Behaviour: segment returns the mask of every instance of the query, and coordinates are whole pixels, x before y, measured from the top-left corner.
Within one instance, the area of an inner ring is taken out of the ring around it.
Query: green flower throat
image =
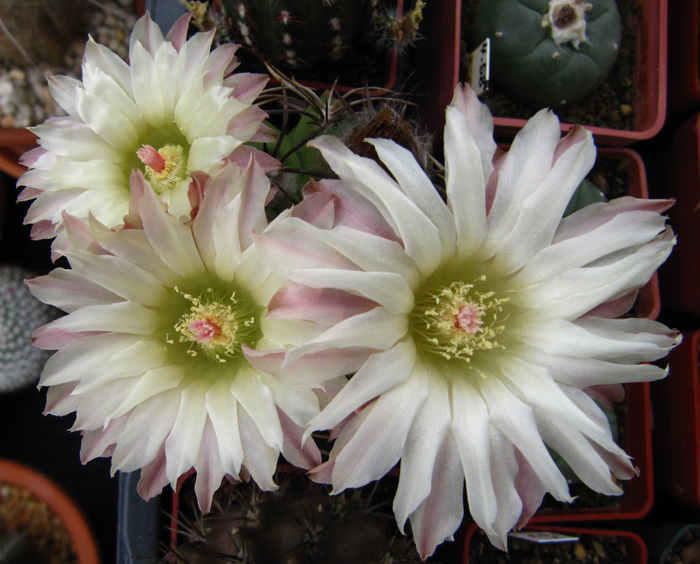
[[[484,274],[471,283],[457,281],[446,284],[428,284],[417,293],[414,308],[409,317],[410,328],[419,349],[432,355],[436,355],[448,361],[460,361],[471,363],[480,352],[504,347],[498,340],[505,330],[504,323],[508,316],[504,308],[509,298],[487,288],[487,278]]]
[[[174,287],[173,301],[168,308],[170,312],[165,328],[165,340],[172,353],[182,357],[181,361],[204,359],[212,363],[222,365],[243,361],[242,344],[254,347],[261,335],[259,319],[263,308],[257,305],[248,292],[240,288],[230,287],[223,290],[213,285],[208,285],[205,290],[197,295]]]

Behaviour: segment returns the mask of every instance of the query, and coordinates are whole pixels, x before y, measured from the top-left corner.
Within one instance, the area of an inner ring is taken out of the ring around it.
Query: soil
[[[542,544],[516,539],[509,539],[508,544],[509,552],[505,553],[492,546],[483,531],[477,531],[471,541],[469,553],[469,564],[587,564],[622,564],[626,563],[627,547],[623,539],[613,536],[605,536],[580,534],[578,542],[570,542]]]
[[[53,513],[46,503],[24,488],[5,483],[0,483],[0,535],[7,534],[8,539],[13,535],[19,535],[26,540],[38,557],[36,561],[48,564],[78,564],[77,556],[73,548],[72,541],[65,527],[58,516]],[[35,562],[33,561],[22,560],[22,562]]]
[[[662,564],[696,564],[700,563],[700,525],[686,531],[680,539],[678,539],[674,545],[664,557]]]
[[[635,99],[639,94],[635,81],[635,70],[637,63],[637,32],[641,18],[641,8],[637,0],[617,0],[623,28],[623,35],[617,60],[606,80],[590,95],[584,100],[556,108],[556,112],[562,122],[602,127],[619,130],[633,130],[635,118],[633,110]],[[527,119],[536,113],[537,109],[522,104],[492,88],[480,96],[482,100],[488,105],[494,116]],[[467,67],[468,55],[475,47],[471,38],[471,24],[478,0],[462,0],[462,28],[460,81],[465,82],[468,75]]]

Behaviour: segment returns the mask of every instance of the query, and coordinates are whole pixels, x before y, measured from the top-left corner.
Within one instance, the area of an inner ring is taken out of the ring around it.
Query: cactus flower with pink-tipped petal
[[[197,496],[202,511],[209,511],[213,495],[225,476],[235,480],[253,479],[264,491],[277,488],[272,478],[281,452],[292,464],[308,468],[321,463],[319,452],[311,439],[302,446],[303,427],[319,410],[319,400],[310,385],[280,380],[250,364],[248,355],[265,356],[267,350],[279,349],[290,343],[270,340],[262,320],[269,300],[278,286],[270,265],[259,259],[252,233],[267,228],[264,206],[271,184],[255,161],[242,171],[233,162],[205,181],[207,185],[195,219],[187,224],[166,213],[158,196],[139,170],[132,174],[131,205],[127,228],[111,229],[91,217],[87,223],[66,214],[63,219],[70,248],[66,253],[71,269],[57,268],[47,275],[27,282],[35,296],[68,314],[34,332],[34,345],[57,351],[47,362],[39,384],[48,388],[46,412],[55,415],[77,414],[73,429],[83,433],[81,456],[83,461],[111,455],[113,471],[142,471],[138,490],[145,499],[157,495],[168,482],[175,488],[178,478],[194,467],[197,473]]]
[[[621,399],[622,383],[663,378],[667,370],[647,363],[663,357],[681,340],[676,332],[647,319],[617,318],[630,308],[638,291],[670,253],[675,239],[662,214],[673,202],[627,198],[591,205],[563,219],[570,198],[594,163],[596,153],[591,133],[578,126],[562,139],[558,119],[551,111],[541,110],[518,134],[508,152],[499,151],[493,138],[493,118],[468,87],[458,87],[448,108],[445,133],[446,202],[408,150],[386,139],[369,139],[384,166],[353,153],[336,138],[324,136],[312,142],[339,178],[308,186],[304,211],[316,210],[304,220],[292,216],[280,219],[257,241],[291,280],[270,302],[268,318],[297,320],[300,330],[314,338],[286,353],[280,372],[309,355],[366,355],[364,363],[307,428],[307,433],[332,428],[337,436],[328,461],[311,472],[318,479],[332,484],[335,492],[362,486],[380,478],[400,461],[400,478],[393,509],[401,529],[409,518],[420,555],[425,558],[456,531],[463,519],[463,490],[465,483],[470,514],[495,545],[506,550],[507,532],[528,522],[547,491],[560,501],[571,501],[567,482],[548,450],[555,450],[590,488],[612,496],[622,491],[612,478],[630,479],[636,471],[627,454],[615,442],[606,416],[595,400]],[[318,381],[345,373],[340,365],[335,374],[327,368],[317,374]]]
[[[32,237],[37,238],[59,237],[54,247],[54,256],[66,247],[62,213],[85,220],[91,214],[107,227],[121,226],[128,209],[130,196],[129,179],[133,170],[142,170],[155,192],[174,216],[190,217],[188,190],[191,175],[196,172],[213,173],[233,151],[257,135],[266,114],[253,103],[267,81],[267,76],[233,72],[237,65],[236,45],[228,44],[211,51],[214,32],[198,33],[187,40],[189,15],[182,16],[165,37],[147,13],[136,24],[130,40],[128,64],[104,46],[88,40],[82,68],[82,82],[62,75],[49,78],[50,90],[57,103],[66,111],[68,117],[52,119],[32,129],[38,136],[39,147],[25,155],[24,162],[30,168],[18,181],[25,188],[19,199],[34,199],[25,221],[33,224]]]

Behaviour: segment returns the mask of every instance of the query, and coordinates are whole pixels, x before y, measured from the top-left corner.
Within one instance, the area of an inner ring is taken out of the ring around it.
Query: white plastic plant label
[[[561,543],[570,542],[577,542],[580,538],[573,535],[564,534],[556,532],[542,531],[521,531],[517,532],[511,532],[508,534],[509,538],[523,540],[539,544]]]
[[[470,86],[478,96],[489,89],[490,75],[490,54],[491,40],[487,37],[470,55],[470,60],[469,69],[470,73],[469,78]]]

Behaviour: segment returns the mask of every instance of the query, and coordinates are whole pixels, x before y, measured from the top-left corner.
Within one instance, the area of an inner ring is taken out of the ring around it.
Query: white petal
[[[40,384],[42,386],[51,386],[64,382],[76,382],[82,377],[83,373],[96,370],[115,353],[139,342],[138,336],[126,335],[108,333],[83,337],[70,342],[50,357],[44,368]]]
[[[189,172],[196,171],[212,172],[213,167],[217,165],[236,148],[241,145],[241,141],[231,136],[220,135],[215,137],[199,137],[193,140],[190,149],[187,167]]]
[[[490,534],[494,534],[493,525],[498,512],[496,495],[492,478],[489,412],[486,403],[479,392],[464,378],[455,377],[452,386],[452,429],[461,461],[466,483],[467,496],[470,512],[476,523]]]
[[[541,110],[518,132],[510,149],[504,157],[498,175],[498,182],[495,197],[488,215],[488,232],[478,255],[488,258],[495,254],[511,231],[518,217],[521,203],[539,186],[551,169],[555,151],[560,138],[559,121],[551,111]]]
[[[498,514],[491,528],[487,533],[492,544],[502,550],[507,550],[507,535],[516,525],[522,513],[523,505],[520,495],[516,487],[520,470],[512,443],[505,438],[494,426],[490,427],[489,440],[491,447],[491,472],[498,510]]]
[[[404,340],[387,351],[372,355],[320,414],[310,421],[305,437],[314,431],[332,429],[346,417],[370,401],[405,381],[414,368],[416,356],[415,346],[411,340]]]
[[[666,259],[670,253],[674,243],[672,232],[667,231],[652,242],[630,250],[621,252],[622,256],[611,256],[586,267],[567,271],[553,279],[518,291],[516,299],[529,307],[538,318],[556,317],[568,319],[575,319],[602,304],[626,292],[640,287],[648,281],[654,272]]]
[[[433,184],[419,165],[412,153],[403,147],[387,139],[367,139],[374,146],[380,159],[384,163],[396,180],[403,191],[421,210],[439,230],[443,260],[448,257],[453,255],[455,250],[456,234],[454,217],[439,195]]]
[[[319,403],[318,398],[312,389],[308,386],[296,385],[283,383],[271,376],[260,372],[261,381],[268,387],[272,394],[273,400],[278,409],[284,412],[294,424],[300,427],[305,427],[313,417],[319,413]]]
[[[231,386],[231,391],[251,419],[257,426],[266,444],[278,450],[282,448],[281,430],[273,397],[270,390],[262,381],[259,375],[250,368],[243,368],[238,371]]]
[[[63,329],[70,332],[91,331],[110,331],[144,335],[150,334],[157,329],[160,323],[160,317],[155,311],[147,309],[136,303],[128,302],[119,302],[111,304],[87,306],[71,313],[53,322],[47,326],[53,329]]]
[[[424,214],[415,203],[406,197],[397,185],[375,161],[357,156],[344,146],[340,140],[334,137],[326,136],[313,140],[310,145],[320,150],[331,167],[345,182],[375,205],[400,236],[403,242],[407,253],[412,257],[423,274],[429,276],[437,267],[443,252],[436,252],[441,246],[439,230]]]
[[[569,237],[544,249],[529,261],[527,265],[513,278],[513,285],[528,285],[549,279],[570,269],[582,267],[596,260],[625,248],[636,247],[652,240],[664,230],[665,218],[657,213],[650,211],[621,213],[599,227],[575,237]]]
[[[629,364],[654,361],[666,355],[670,349],[679,342],[677,334],[661,324],[649,320],[635,319],[618,319],[614,320],[590,317],[580,319],[573,323],[562,320],[556,320],[539,324],[529,324],[527,328],[522,330],[514,326],[510,332],[515,338],[548,354],[615,361],[620,363]]]
[[[76,108],[81,120],[85,123],[96,133],[108,143],[117,149],[126,152],[138,147],[138,131],[130,119],[115,107],[104,100],[83,90],[78,90],[76,94]]]
[[[448,433],[439,449],[432,474],[431,493],[410,517],[415,542],[421,558],[426,559],[432,554],[437,546],[446,540],[453,540],[453,535],[462,521],[464,512],[463,507],[463,500],[464,480],[457,448],[451,434]]]
[[[112,456],[112,471],[120,470],[126,472],[137,470],[154,460],[162,447],[167,437],[171,432],[177,415],[180,402],[180,394],[176,389],[172,391],[156,396],[139,405],[129,417],[127,424],[120,437]],[[148,428],[148,432],[143,431]]]
[[[214,383],[206,395],[205,406],[217,438],[217,443],[222,464],[225,472],[238,479],[244,455],[238,423],[238,403],[230,389],[230,383],[222,379]]]
[[[203,432],[200,450],[195,464],[196,472],[195,492],[199,508],[202,514],[210,513],[214,494],[220,486],[225,473],[218,451],[216,447],[217,439],[210,420],[207,420]]]
[[[167,214],[163,208],[162,204],[149,185],[145,183],[143,196],[138,200],[138,207],[148,239],[153,248],[164,263],[180,276],[191,277],[201,273],[204,268],[192,235],[191,229],[183,224],[176,218]]]
[[[310,340],[306,343],[295,348],[290,351],[285,362],[293,362],[305,355],[337,347],[347,348],[352,347],[365,347],[377,350],[386,350],[390,348],[399,340],[405,336],[408,329],[408,321],[405,315],[392,315],[382,308],[377,308],[338,323],[317,337]]]
[[[403,532],[406,520],[422,503],[431,493],[432,480],[426,479],[432,476],[440,448],[449,432],[452,417],[450,397],[445,380],[437,375],[429,378],[428,397],[416,414],[408,434],[402,455],[400,477],[397,492],[394,500],[393,507],[399,529]]]
[[[488,407],[491,423],[510,441],[523,453],[549,492],[557,499],[561,501],[572,502],[566,481],[549,454],[538,432],[536,422],[531,408],[521,401],[502,384],[497,377],[488,377],[479,380],[478,384]]]
[[[364,297],[380,304],[391,314],[407,314],[411,312],[414,306],[413,293],[402,275],[389,272],[367,272],[350,270],[312,269],[300,269],[290,273],[289,278],[293,281],[314,288],[331,288],[346,291]]]
[[[494,268],[502,268],[506,271],[513,272],[525,265],[536,253],[550,245],[566,208],[573,194],[594,163],[596,153],[591,133],[581,128],[576,128],[570,132],[568,141],[571,145],[556,159],[547,175],[536,189],[518,204],[518,216],[507,237],[501,242],[499,253],[495,256]]]
[[[268,445],[260,433],[259,428],[244,409],[238,410],[239,425],[244,455],[243,463],[250,473],[253,479],[262,490],[266,491],[275,490],[278,486],[273,482],[273,477],[280,454],[279,450]]]
[[[112,419],[116,419],[143,403],[152,397],[161,394],[177,387],[184,377],[184,372],[180,366],[174,366],[170,365],[149,370],[142,374],[131,388],[121,404],[112,413],[105,423],[108,424]]]
[[[107,104],[116,108],[136,129],[139,135],[144,134],[146,129],[143,121],[143,116],[134,102],[129,92],[125,92],[115,79],[110,76],[99,67],[89,63],[84,63],[82,69],[83,83],[86,91],[91,94],[102,100]]]
[[[68,313],[85,306],[112,303],[120,300],[117,295],[101,286],[85,278],[74,271],[56,267],[49,275],[26,281],[31,293],[44,303],[60,308]]]
[[[528,347],[514,354],[531,363],[548,369],[552,377],[558,382],[583,389],[592,386],[620,383],[642,382],[662,379],[668,374],[668,370],[651,364],[622,364],[590,358],[556,355],[544,353],[532,347]]]
[[[156,306],[161,305],[168,295],[161,283],[151,274],[143,270],[129,261],[111,255],[91,255],[76,252],[69,255],[72,268],[84,274],[87,278],[127,300],[139,303],[146,306]]]
[[[428,395],[428,376],[423,369],[413,372],[406,381],[384,393],[374,402],[365,408],[369,413],[352,437],[337,454],[332,475],[334,494],[349,487],[360,487],[385,475],[398,461],[402,453],[408,432],[415,416]],[[397,408],[401,408],[401,417],[396,416]]]
[[[493,119],[487,107],[479,102],[473,90],[466,85],[462,88],[457,87],[454,97],[446,111],[446,123],[444,135],[444,146],[446,165],[446,182],[449,207],[454,215],[458,238],[459,251],[464,256],[468,256],[479,247],[486,234],[486,186],[493,172],[492,160],[496,149],[496,145],[493,138]]]
[[[173,425],[172,430],[165,442],[167,464],[166,473],[170,483],[175,483],[180,476],[194,465],[198,455],[205,423],[207,419],[207,413],[205,409],[205,396],[209,386],[208,382],[195,380],[190,386],[181,391],[181,399],[177,416]]]

